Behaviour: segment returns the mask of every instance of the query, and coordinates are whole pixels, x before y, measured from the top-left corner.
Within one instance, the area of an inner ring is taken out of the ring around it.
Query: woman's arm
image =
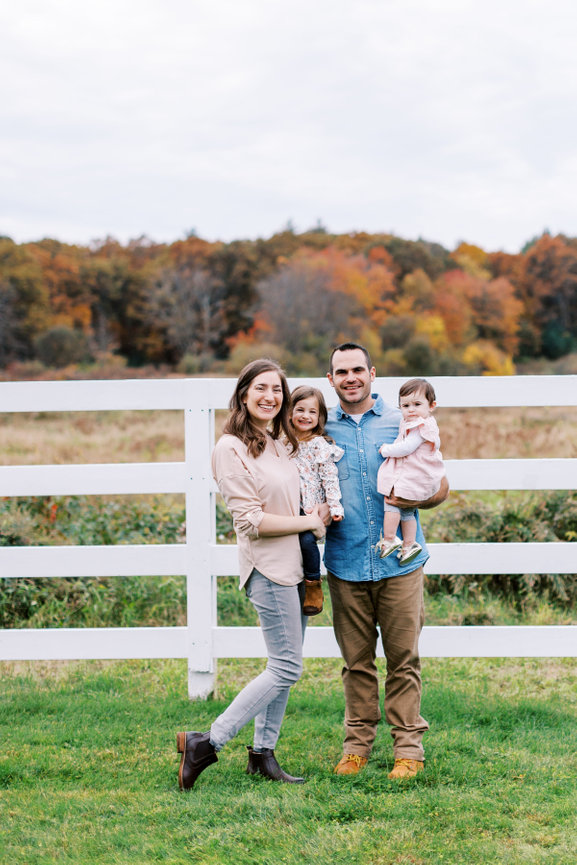
[[[319,506],[316,504],[311,513],[306,514],[302,516],[286,516],[264,513],[258,527],[258,532],[260,537],[266,537],[283,536],[295,534],[309,530],[313,532],[317,538],[323,538],[325,534],[325,526],[319,514]]]

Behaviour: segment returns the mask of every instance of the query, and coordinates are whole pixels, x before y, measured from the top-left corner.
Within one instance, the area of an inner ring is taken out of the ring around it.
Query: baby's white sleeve
[[[380,449],[380,452],[383,457],[404,457],[414,452],[424,441],[420,433],[418,428],[410,431],[404,439],[390,444],[383,444]]]

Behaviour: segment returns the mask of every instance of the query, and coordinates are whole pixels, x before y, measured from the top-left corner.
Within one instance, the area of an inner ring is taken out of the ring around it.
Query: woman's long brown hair
[[[225,424],[223,432],[239,438],[246,446],[250,454],[255,458],[262,454],[266,446],[267,433],[255,424],[248,411],[245,402],[249,387],[254,379],[259,375],[265,372],[276,372],[279,376],[282,389],[283,401],[279,412],[273,419],[268,432],[274,440],[279,439],[283,434],[295,451],[298,443],[293,429],[289,420],[290,392],[284,371],[275,361],[267,358],[262,358],[247,364],[240,372],[234,392],[230,400],[229,406],[230,414]]]

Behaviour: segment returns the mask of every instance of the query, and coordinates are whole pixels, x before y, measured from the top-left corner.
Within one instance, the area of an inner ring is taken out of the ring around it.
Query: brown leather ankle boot
[[[216,749],[210,742],[210,732],[202,733],[195,731],[191,732],[177,732],[177,751],[182,754],[178,775],[180,790],[188,790],[192,788],[197,778],[205,768],[218,760]]]
[[[246,746],[249,753],[248,765],[246,772],[252,775],[259,774],[269,779],[286,783],[304,783],[304,778],[291,776],[282,770],[277,761],[273,749],[264,749],[260,752],[255,752],[252,747]]]

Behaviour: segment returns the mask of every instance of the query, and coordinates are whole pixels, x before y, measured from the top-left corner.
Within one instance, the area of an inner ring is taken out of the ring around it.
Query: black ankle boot
[[[178,777],[180,790],[190,790],[194,785],[195,781],[204,769],[218,760],[216,749],[210,742],[210,732],[202,733],[194,731],[177,733],[177,751],[182,754]]]
[[[304,783],[304,778],[291,776],[282,770],[277,761],[273,749],[263,749],[262,752],[255,752],[252,747],[247,746],[249,757],[247,769],[247,774],[259,774],[269,779],[286,783]]]

